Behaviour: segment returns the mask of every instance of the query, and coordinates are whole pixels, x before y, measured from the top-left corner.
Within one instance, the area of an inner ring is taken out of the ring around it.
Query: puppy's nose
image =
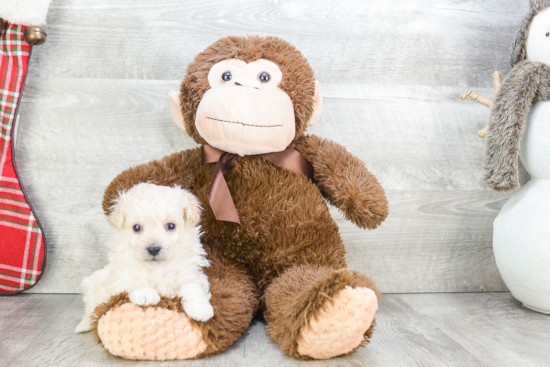
[[[155,256],[161,251],[161,247],[159,246],[149,246],[151,247],[147,247],[147,252],[153,256]]]

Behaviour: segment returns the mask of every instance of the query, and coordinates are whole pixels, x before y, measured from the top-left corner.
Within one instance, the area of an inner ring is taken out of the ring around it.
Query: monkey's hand
[[[140,183],[147,182],[166,186],[179,185],[183,188],[189,189],[195,173],[200,171],[201,163],[200,148],[187,150],[175,153],[160,160],[153,161],[133,167],[119,174],[110,184],[105,191],[103,199],[103,210],[108,217],[111,209],[120,193],[131,188]]]
[[[314,167],[314,180],[324,197],[333,205],[340,209],[346,218],[361,228],[375,229],[384,221],[388,214],[388,202],[384,190],[374,175],[369,172],[362,161],[350,153],[342,146],[332,141],[320,138],[314,135],[309,135],[301,138],[296,141],[294,148],[307,158]]]

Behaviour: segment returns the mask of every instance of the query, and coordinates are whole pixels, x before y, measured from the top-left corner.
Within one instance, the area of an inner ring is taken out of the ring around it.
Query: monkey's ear
[[[319,120],[322,112],[323,106],[323,100],[322,95],[320,89],[320,85],[318,81],[315,81],[315,92],[314,99],[315,97],[314,106],[314,110],[309,121],[308,120],[307,126],[312,126],[316,124]]]
[[[184,120],[181,110],[180,99],[180,93],[176,91],[170,91],[169,94],[169,98],[171,109],[171,115],[173,119],[173,120],[178,127],[185,131],[185,127]]]

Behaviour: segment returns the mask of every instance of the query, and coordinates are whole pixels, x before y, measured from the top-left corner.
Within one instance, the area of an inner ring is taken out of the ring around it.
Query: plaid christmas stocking
[[[15,24],[5,20],[0,19],[0,121],[1,125],[0,134],[0,293],[7,294],[14,294],[30,288],[36,284],[44,271],[45,259],[45,240],[42,229],[19,181],[14,154],[14,127],[32,46],[25,41],[25,33],[27,26]],[[11,0],[6,3],[0,5],[0,17],[6,17],[5,10],[1,7],[8,5]],[[32,35],[27,34],[27,40],[33,44],[36,40]],[[34,30],[41,28],[29,28],[29,31]],[[8,10],[15,11],[8,6]]]

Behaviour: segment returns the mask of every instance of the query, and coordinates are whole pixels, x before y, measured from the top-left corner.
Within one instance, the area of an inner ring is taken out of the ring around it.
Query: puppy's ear
[[[123,195],[125,194],[121,194],[115,201],[115,204],[111,207],[110,212],[109,218],[110,222],[117,230],[121,230],[124,226],[125,218],[122,208],[121,202],[123,199]]]
[[[196,225],[200,221],[201,209],[200,203],[197,197],[185,190],[182,190],[183,192],[182,204],[183,208],[183,212],[184,220],[191,224],[192,226]]]
[[[199,207],[190,207],[185,210],[185,218],[192,226],[197,225],[200,219],[200,211]]]

